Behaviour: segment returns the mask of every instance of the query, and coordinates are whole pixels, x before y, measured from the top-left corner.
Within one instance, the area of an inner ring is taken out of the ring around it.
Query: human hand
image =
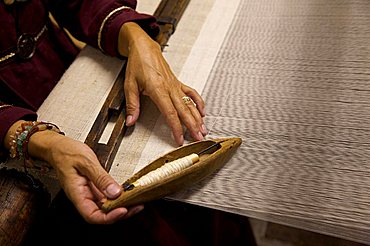
[[[184,141],[183,125],[188,129],[190,134],[194,140],[202,140],[207,133],[203,118],[205,115],[205,108],[203,100],[196,90],[184,84],[178,80],[163,57],[159,44],[152,39],[135,23],[126,23],[121,27],[119,42],[119,50],[121,54],[128,57],[124,86],[126,101],[126,111],[127,115],[126,124],[130,126],[136,123],[140,113],[140,94],[149,96],[164,116],[167,123],[171,129],[175,140],[177,144],[182,145]],[[191,100],[183,100],[184,97],[190,97]]]
[[[118,197],[122,191],[121,187],[105,170],[99,162],[94,152],[85,144],[65,136],[49,131],[44,131],[33,135],[29,144],[29,151],[35,155],[39,155],[54,167],[60,183],[67,196],[72,202],[81,215],[88,223],[95,224],[111,224],[121,219],[127,218],[142,210],[143,206],[137,206],[129,209],[121,207],[113,210],[108,213],[104,213],[99,206],[104,203],[107,198],[113,199]],[[34,145],[48,137],[48,151],[40,151],[44,153],[40,155],[39,147]]]

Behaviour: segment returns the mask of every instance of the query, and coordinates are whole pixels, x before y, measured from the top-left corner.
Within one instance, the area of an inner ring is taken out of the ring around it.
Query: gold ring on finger
[[[182,99],[185,104],[193,104],[196,108],[196,105],[194,101],[188,96],[183,96]]]

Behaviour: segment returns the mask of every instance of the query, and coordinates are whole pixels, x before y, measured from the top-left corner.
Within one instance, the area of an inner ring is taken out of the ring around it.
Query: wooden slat
[[[191,0],[162,0],[160,4],[154,14],[156,17],[160,26],[160,34],[156,37],[157,42],[161,45],[162,49],[166,46],[168,41],[170,37],[175,31],[177,25],[190,1]]]

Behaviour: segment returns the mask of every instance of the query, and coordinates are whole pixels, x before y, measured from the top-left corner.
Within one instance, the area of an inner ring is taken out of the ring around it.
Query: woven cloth
[[[213,177],[177,196],[180,199],[250,216],[337,236],[364,243],[370,243],[370,43],[370,2],[365,0],[343,1],[329,0],[325,1],[315,0],[285,1],[250,0],[241,1],[232,23],[206,82],[202,95],[207,103],[207,123],[211,137],[236,135],[243,138],[244,142],[231,161]]]

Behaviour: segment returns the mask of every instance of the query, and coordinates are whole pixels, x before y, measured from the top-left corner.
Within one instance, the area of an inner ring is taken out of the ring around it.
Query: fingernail
[[[179,144],[180,146],[183,145],[184,141],[184,137],[182,134],[179,139],[180,140]]]
[[[205,125],[203,124],[202,123],[201,128],[203,135],[207,135],[208,133],[208,131]]]
[[[203,138],[204,138],[202,133],[200,132],[198,132],[198,134],[199,140],[203,140]]]
[[[126,119],[126,125],[130,125],[132,122],[133,116],[132,115],[128,115]]]
[[[114,197],[118,195],[116,194],[119,194],[121,190],[120,191],[120,186],[113,184],[111,184],[107,187],[106,192],[109,197]]]
[[[206,114],[205,108],[204,107],[201,111],[202,116],[205,116]]]
[[[144,206],[141,206],[137,207],[134,209],[133,214],[136,214],[140,212],[144,209]]]

